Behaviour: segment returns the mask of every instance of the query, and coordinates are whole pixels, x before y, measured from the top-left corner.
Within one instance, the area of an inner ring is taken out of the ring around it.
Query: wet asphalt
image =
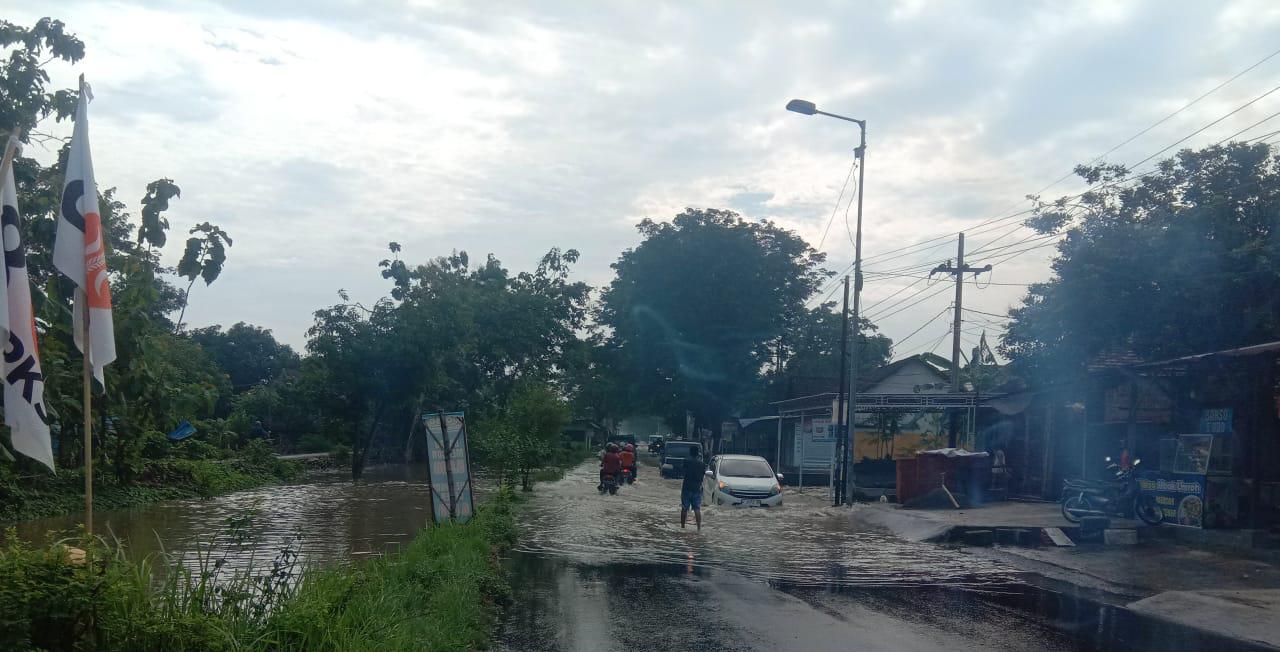
[[[658,479],[654,466],[642,466],[640,480],[613,497],[597,494],[595,465],[589,463],[569,473],[564,480],[540,486],[523,513],[521,543],[507,561],[514,590],[496,646],[505,650],[1013,650],[1089,650],[1104,647],[1080,632],[1081,625],[1097,629],[1097,622],[1081,622],[1080,614],[1049,613],[1026,606],[1042,598],[1020,594],[1026,588],[1015,570],[941,546],[906,542],[882,532],[860,529],[811,488],[802,497],[789,490],[782,506],[763,510],[704,506],[704,528],[679,528],[678,520],[679,481]]]

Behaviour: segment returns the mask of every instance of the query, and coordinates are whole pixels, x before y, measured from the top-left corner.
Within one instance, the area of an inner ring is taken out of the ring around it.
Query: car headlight
[[[770,495],[772,496],[780,494],[782,492],[781,485],[775,484],[770,490]]]
[[[729,492],[727,484],[722,480],[717,482],[717,487],[719,490]]]

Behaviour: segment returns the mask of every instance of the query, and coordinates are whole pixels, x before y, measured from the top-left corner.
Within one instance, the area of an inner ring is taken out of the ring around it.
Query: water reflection
[[[427,522],[430,514],[426,464],[371,467],[360,482],[354,484],[346,471],[321,472],[293,485],[264,487],[206,500],[169,501],[132,509],[95,513],[98,533],[110,533],[125,543],[134,558],[155,552],[186,553],[211,546],[221,556],[225,550],[230,569],[269,564],[282,548],[296,539],[302,565],[336,563],[393,550],[407,543]],[[16,523],[19,536],[28,541],[42,541],[49,531],[56,535],[72,532],[82,519],[80,514]],[[240,542],[234,541],[231,522],[249,515]],[[185,564],[196,565],[195,555],[185,555]],[[484,483],[477,485],[478,498],[483,495]]]

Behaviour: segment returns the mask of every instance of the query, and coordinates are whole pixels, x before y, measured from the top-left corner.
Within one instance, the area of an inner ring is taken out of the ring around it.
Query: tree
[[[128,483],[139,473],[150,455],[162,454],[166,447],[152,445],[181,420],[209,417],[229,386],[225,375],[192,342],[174,337],[168,315],[178,308],[180,292],[162,276],[168,273],[151,247],[162,243],[169,222],[162,215],[177,188],[168,178],[148,184],[142,229],[131,223],[129,212],[113,187],[100,191],[99,201],[113,301],[117,360],[106,368],[107,393],[94,406],[101,412],[93,422],[102,424],[98,454],[109,458],[117,480]],[[47,167],[30,158],[16,157],[14,167],[27,267],[32,283],[48,414],[58,438],[60,466],[76,466],[81,452],[81,363],[72,343],[70,312],[73,284],[52,267],[52,251],[69,147],[63,140],[55,164]],[[50,90],[44,66],[57,61],[74,65],[85,56],[85,45],[59,22],[45,17],[29,29],[0,20],[0,46],[6,53],[0,61],[0,129],[7,133],[22,127],[24,141],[60,142],[37,130],[41,121],[51,117],[56,121],[73,116],[79,90]]]
[[[45,17],[28,29],[0,19],[0,48],[13,48],[0,67],[0,128],[7,134],[20,127],[23,131],[22,142],[28,142],[38,121],[52,114],[59,120],[70,116],[74,111],[76,97],[71,90],[61,90],[51,93],[45,90],[50,78],[44,68],[45,64],[55,59],[74,64],[85,56],[85,46],[81,40],[67,32],[63,22]]]
[[[182,296],[182,305],[175,329],[181,329],[191,290],[197,278],[202,278],[208,286],[217,279],[221,272],[226,259],[226,248],[232,246],[232,240],[220,227],[204,222],[192,228],[189,233],[202,235],[189,238],[186,243],[184,253],[177,267],[177,274],[188,279],[189,283]],[[144,220],[143,229],[147,229],[147,224]]]
[[[509,405],[515,388],[523,382],[556,383],[564,372],[560,362],[577,344],[577,332],[585,325],[587,285],[568,281],[568,272],[578,252],[553,249],[544,256],[535,271],[511,275],[493,255],[475,269],[464,251],[412,267],[399,260],[399,245],[390,244],[393,257],[380,263],[383,276],[392,282],[391,295],[368,308],[346,302],[318,312],[306,347],[329,380],[319,400],[327,419],[348,425],[352,438],[353,475],[358,477],[381,432],[390,433],[401,441],[418,404],[465,410],[473,423],[482,423]]]
[[[228,375],[234,389],[239,392],[273,380],[285,371],[298,368],[300,357],[290,346],[278,342],[273,336],[271,330],[240,322],[223,331],[219,324],[190,331],[187,336],[200,345],[205,351]]]
[[[533,470],[545,464],[562,437],[563,428],[570,422],[571,412],[568,403],[561,398],[551,386],[535,382],[525,382],[517,388],[509,404],[498,417],[487,422],[484,439],[503,469],[515,469],[520,476],[523,490],[532,491],[531,475]]]
[[[828,274],[818,268],[825,258],[793,233],[768,222],[747,222],[731,211],[711,209],[687,209],[667,224],[644,220],[637,226],[644,239],[636,248],[624,251],[613,267],[617,275],[602,297],[598,320],[611,331],[610,342],[619,351],[620,369],[629,389],[626,401],[632,409],[664,415],[670,424],[683,426],[685,410],[693,412],[700,423],[714,424],[751,401],[752,394],[759,391],[760,372],[770,355],[770,346],[804,311],[804,302]]]
[[[1026,374],[1046,379],[1082,375],[1086,364],[1105,351],[1123,349],[1147,358],[1169,357],[1255,343],[1280,338],[1280,162],[1264,144],[1233,143],[1196,151],[1186,150],[1161,163],[1152,174],[1129,180],[1127,169],[1116,165],[1077,166],[1077,173],[1096,188],[1081,196],[1041,204],[1028,224],[1041,232],[1062,234],[1050,281],[1031,286],[1021,306],[1010,310],[1011,322],[999,348]]]
[[[829,302],[803,311],[798,319],[794,320],[780,340],[783,349],[784,371],[780,374],[774,372],[772,380],[780,385],[779,390],[784,390],[788,381],[803,378],[815,378],[830,379],[838,382],[840,370],[839,356],[841,341],[842,318],[835,303]],[[859,374],[864,377],[869,372],[888,363],[892,356],[892,340],[877,332],[878,328],[867,319],[861,318],[857,351]]]

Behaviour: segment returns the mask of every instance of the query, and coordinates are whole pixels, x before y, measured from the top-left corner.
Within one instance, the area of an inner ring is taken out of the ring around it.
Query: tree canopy
[[[1086,364],[1103,352],[1122,350],[1150,359],[1214,350],[1280,338],[1280,161],[1265,144],[1232,143],[1196,151],[1187,150],[1161,163],[1153,173],[1130,179],[1128,169],[1114,165],[1080,166],[1077,174],[1096,187],[1082,196],[1040,205],[1029,224],[1041,232],[1064,234],[1052,266],[1054,278],[1030,287],[1022,305],[1009,311],[1012,320],[999,348],[1028,374],[1050,377],[1083,373]]]
[[[666,417],[671,424],[683,423],[685,410],[693,413],[701,424],[716,424],[731,411],[750,402],[753,393],[759,393],[761,370],[769,359],[771,344],[805,313],[804,303],[828,274],[819,268],[825,258],[796,235],[769,222],[748,222],[732,211],[712,209],[687,209],[669,222],[642,221],[637,227],[644,240],[636,247],[625,251],[612,266],[617,274],[602,296],[598,319],[610,332],[610,345],[617,349],[630,407]]]

